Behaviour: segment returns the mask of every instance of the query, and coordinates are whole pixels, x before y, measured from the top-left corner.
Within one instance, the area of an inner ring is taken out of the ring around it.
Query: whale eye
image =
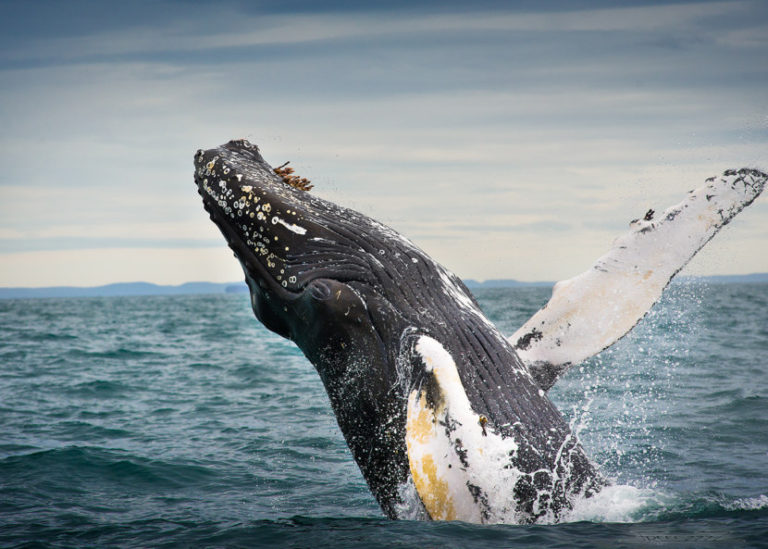
[[[331,289],[326,283],[319,281],[314,281],[309,287],[310,294],[312,298],[319,300],[328,300],[331,296]]]

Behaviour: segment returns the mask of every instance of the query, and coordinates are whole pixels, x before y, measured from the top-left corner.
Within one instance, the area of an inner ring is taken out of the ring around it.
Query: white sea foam
[[[561,518],[561,522],[578,522],[582,521],[599,522],[615,522],[622,523],[637,522],[642,519],[645,510],[656,508],[668,497],[657,491],[645,488],[641,489],[628,485],[612,485],[606,487],[597,494],[589,498],[581,498],[574,502],[574,508]]]
[[[723,505],[728,511],[740,510],[746,510],[750,511],[764,509],[768,508],[768,496],[764,495],[759,495],[761,496],[750,498],[742,498],[734,500],[732,503]]]

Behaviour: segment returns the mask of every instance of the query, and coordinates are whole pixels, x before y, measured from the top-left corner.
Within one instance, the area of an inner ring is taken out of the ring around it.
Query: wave
[[[301,515],[283,518],[226,522],[147,516],[127,521],[110,521],[108,515],[85,517],[74,514],[63,515],[46,520],[14,525],[4,531],[0,528],[0,543],[35,539],[37,546],[91,547],[96,546],[143,547],[152,546],[173,547],[184,546],[239,547],[333,548],[448,547],[480,548],[497,547],[511,548],[550,547],[573,549],[603,547],[645,548],[650,547],[704,548],[739,547],[764,547],[765,522],[738,519],[695,521],[688,523],[616,524],[570,523],[550,527],[544,526],[477,525],[457,522],[392,521],[378,517],[310,517]]]
[[[197,465],[145,458],[123,451],[92,447],[70,446],[10,456],[0,460],[0,478],[15,479],[13,483],[37,484],[46,483],[46,489],[51,489],[58,485],[61,490],[103,489],[107,486],[122,486],[139,492],[144,487],[153,492],[159,488],[176,488],[207,483],[216,475],[211,469]]]
[[[628,485],[613,485],[605,488],[594,496],[577,500],[572,511],[565,515],[563,522],[624,523],[648,523],[674,520],[740,516],[747,512],[756,512],[768,518],[768,496],[760,495],[753,497],[730,497],[720,494],[679,494],[647,488],[639,488]]]

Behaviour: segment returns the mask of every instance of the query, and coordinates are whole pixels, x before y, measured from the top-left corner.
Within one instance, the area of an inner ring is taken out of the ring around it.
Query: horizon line
[[[86,286],[68,285],[22,286],[0,286],[0,290],[10,291],[17,290],[40,291],[58,289],[81,290],[90,290],[122,286],[148,286],[156,288],[180,289],[185,286],[201,285],[226,287],[231,286],[245,286],[245,280],[237,280],[222,282],[203,280],[194,280],[167,284],[140,280],[120,281]],[[462,282],[481,286],[496,283],[501,283],[525,285],[551,285],[559,282],[555,280],[521,280],[514,278],[492,278],[479,280],[472,278],[462,278]],[[768,272],[754,272],[742,274],[725,274],[703,275],[687,274],[674,277],[671,281],[678,280],[735,279],[762,278],[768,279]]]
[[[36,286],[22,286],[0,285],[0,290],[19,289],[35,290],[40,289],[58,288],[89,289],[120,285],[148,285],[160,287],[178,288],[187,285],[199,284],[220,285],[236,285],[245,284],[245,280],[236,280],[219,282],[208,280],[190,280],[178,283],[167,283],[153,282],[146,280],[127,280],[90,285],[52,284]],[[681,274],[676,276],[671,280],[682,279],[730,278],[739,277],[743,278],[768,275],[768,271],[763,272],[710,274],[701,275],[695,274]],[[484,284],[490,282],[514,282],[524,284],[541,284],[546,283],[556,284],[559,280],[522,280],[517,278],[505,277],[478,279],[470,277],[466,278],[460,277],[463,282],[471,282],[479,284]]]

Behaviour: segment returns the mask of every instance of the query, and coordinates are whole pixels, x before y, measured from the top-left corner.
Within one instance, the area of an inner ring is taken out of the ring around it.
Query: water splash
[[[613,485],[605,488],[597,494],[589,498],[583,498],[576,501],[572,510],[565,514],[562,522],[578,522],[582,521],[597,522],[626,523],[639,522],[652,511],[666,505],[669,500],[669,496],[661,492],[646,488],[639,488],[628,485]]]
[[[765,509],[768,509],[768,496],[765,495],[761,495],[753,498],[740,498],[733,501],[733,502],[724,504],[723,506],[726,510],[735,511],[740,510],[753,511]]]

